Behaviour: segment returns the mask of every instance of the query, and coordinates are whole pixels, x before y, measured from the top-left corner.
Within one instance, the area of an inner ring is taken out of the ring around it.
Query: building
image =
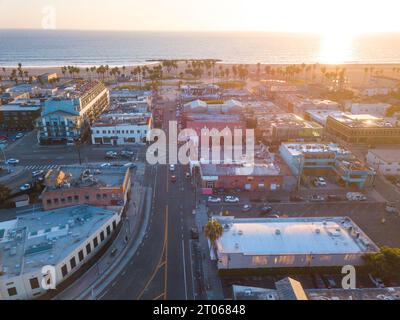
[[[58,170],[50,170],[45,177],[45,188],[41,196],[44,210],[49,210],[82,204],[98,206],[123,206],[126,204],[131,187],[130,169],[124,168],[89,168],[82,166],[67,166],[62,167]]]
[[[368,288],[346,289],[338,289],[334,288],[330,289],[305,289],[300,282],[288,277],[275,283],[275,289],[263,288],[239,285],[232,285],[233,300],[336,300],[400,300],[400,288],[396,287],[380,288]]]
[[[53,98],[46,101],[41,115],[36,121],[36,126],[38,129],[38,141],[42,144],[58,144],[73,143],[77,139],[84,139],[90,134],[90,127],[97,117],[109,107],[109,91],[100,81],[79,81],[73,87],[65,89],[64,95],[59,97]]]
[[[359,188],[370,186],[373,181],[375,174],[374,170],[364,165],[349,151],[334,144],[308,143],[283,143],[279,149],[280,155],[295,176],[301,175],[302,177],[309,176],[334,175],[337,179],[338,183],[342,183],[346,186],[356,186]]]
[[[300,94],[291,94],[282,93],[274,95],[274,102],[284,110],[290,113],[294,113],[301,117],[304,117],[307,110],[321,109],[330,110],[339,110],[339,104],[335,102],[330,100],[312,99],[307,98]]]
[[[143,113],[152,110],[152,97],[151,92],[143,91],[121,90],[116,90],[110,92],[110,112],[131,113]]]
[[[92,139],[92,144],[122,145],[147,143],[149,134],[152,127],[152,118],[151,113],[139,114],[124,114],[116,116],[108,116],[102,117],[92,125],[91,133]]]
[[[344,114],[342,111],[332,110],[318,109],[314,110],[306,110],[304,119],[306,120],[315,122],[324,127],[326,127],[327,120],[328,116],[332,115],[333,116],[340,116]]]
[[[279,168],[279,167],[273,164],[256,164],[252,166],[241,164],[206,164],[200,163],[200,178],[202,188],[209,189],[216,189],[220,188],[229,189],[239,189],[247,191],[276,191],[282,189],[284,184],[284,177]]]
[[[363,264],[362,256],[368,253],[377,253],[379,249],[350,218],[345,217],[313,218],[283,218],[275,219],[261,218],[243,219],[232,217],[219,217],[213,217],[220,222],[224,229],[223,235],[216,241],[216,249],[219,270],[266,268],[300,268],[323,267],[337,267],[347,265],[359,266]]]
[[[268,125],[269,131],[264,131],[265,137],[266,142],[270,144],[280,144],[281,142],[294,141],[319,141],[322,137],[324,132],[324,128],[317,123],[311,121],[307,121],[300,117],[294,114],[281,114],[272,116],[270,120]]]
[[[42,108],[42,101],[35,99],[18,99],[13,101],[8,104],[0,106],[0,130],[30,130],[34,128],[34,124],[36,119],[40,116]]]
[[[391,104],[385,103],[349,103],[345,105],[346,109],[347,110],[353,114],[357,115],[360,114],[367,114],[378,117],[385,117],[386,113],[386,112],[391,106]]]
[[[189,101],[197,99],[219,99],[221,96],[221,91],[219,87],[216,85],[211,84],[207,85],[181,85],[180,88],[180,96],[183,101]]]
[[[329,115],[327,119],[326,132],[346,142],[356,144],[400,144],[400,124],[397,122],[393,123],[382,118],[378,118],[367,114],[361,115],[344,114],[340,115]]]
[[[58,79],[58,77],[57,73],[44,73],[37,76],[37,79],[43,83],[48,83],[59,80]]]
[[[49,278],[51,283],[57,286],[67,279],[98,253],[101,248],[105,245],[120,222],[120,214],[104,209],[83,205],[43,212],[37,212],[17,217],[17,219],[0,223],[0,300],[36,299],[48,291],[43,288],[42,281],[48,281],[43,277],[42,268],[47,266],[55,269],[55,278]]]
[[[368,151],[366,159],[368,164],[373,168],[379,173],[383,175],[400,175],[400,149],[372,149]]]

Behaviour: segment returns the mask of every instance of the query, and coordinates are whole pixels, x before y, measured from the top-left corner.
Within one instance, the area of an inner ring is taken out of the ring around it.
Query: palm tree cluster
[[[222,226],[218,220],[212,219],[207,222],[204,228],[204,232],[205,236],[209,239],[214,250],[216,249],[216,242],[223,234],[224,230]]]
[[[71,77],[73,79],[75,74],[79,76],[80,72],[80,68],[75,66],[63,66],[61,69],[62,74],[65,76],[67,72]]]
[[[26,80],[31,83],[32,81],[32,77],[29,76],[29,71],[22,68],[22,64],[20,63],[18,63],[17,69],[12,69],[9,78],[10,81],[14,81],[17,85],[19,83],[19,79],[22,82]],[[6,74],[6,70],[3,66],[2,70],[4,74]]]

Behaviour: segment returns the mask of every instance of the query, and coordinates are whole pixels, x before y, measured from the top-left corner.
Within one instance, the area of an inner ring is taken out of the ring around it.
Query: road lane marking
[[[186,273],[186,269],[185,252],[184,241],[182,238],[182,252],[183,264],[183,268],[184,274],[183,272],[184,280],[185,297],[185,300],[188,300],[187,292],[187,288]]]
[[[168,213],[169,213],[168,209],[169,209],[168,205],[166,205],[166,212],[165,231],[165,270],[164,287],[164,291],[165,295],[164,296],[164,300],[168,299],[167,298],[168,286],[167,288],[168,278]]]

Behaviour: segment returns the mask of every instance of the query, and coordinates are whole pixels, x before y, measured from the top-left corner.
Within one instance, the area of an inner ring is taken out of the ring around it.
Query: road
[[[190,252],[190,229],[194,222],[192,212],[194,208],[194,196],[193,187],[190,180],[185,177],[186,168],[180,165],[176,166],[176,172],[170,173],[168,165],[160,165],[156,167],[148,165],[146,169],[146,183],[151,183],[155,180],[154,186],[153,205],[148,231],[140,248],[133,259],[122,273],[118,280],[105,290],[101,295],[101,299],[120,300],[138,299],[171,300],[190,300],[194,299],[192,264]],[[166,131],[168,127],[168,121],[174,119],[174,113],[167,112],[163,124]],[[177,182],[170,182],[171,174],[177,175]]]

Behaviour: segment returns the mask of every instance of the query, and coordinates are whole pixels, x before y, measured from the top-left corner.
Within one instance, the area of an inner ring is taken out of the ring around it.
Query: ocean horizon
[[[1,29],[0,34],[0,67],[14,67],[20,62],[26,67],[57,67],[67,65],[75,65],[83,67],[96,65],[125,66],[144,64],[152,60],[171,59],[218,59],[224,63],[253,64],[257,63],[266,64],[334,63],[351,64],[393,64],[400,63],[400,33],[374,33],[357,35],[343,41],[336,38],[330,39],[318,34],[307,33],[261,32],[189,32],[123,31],[92,31],[9,29]],[[333,55],[337,60],[330,60]]]

